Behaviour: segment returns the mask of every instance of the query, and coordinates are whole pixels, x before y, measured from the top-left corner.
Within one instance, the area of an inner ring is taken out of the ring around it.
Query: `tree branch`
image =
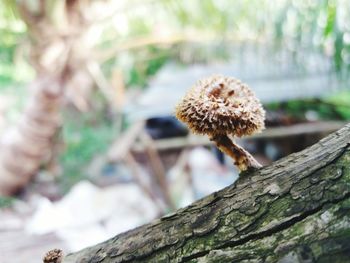
[[[258,170],[245,173],[233,185],[212,194],[186,207],[153,222],[122,234],[93,247],[68,255],[64,262],[212,262],[276,262],[283,259],[293,262],[310,262],[307,258],[320,262],[330,262],[321,260],[330,259],[330,255],[336,255],[344,263],[350,252],[350,219],[348,215],[350,210],[350,124],[301,152],[289,156],[276,162],[272,165]]]

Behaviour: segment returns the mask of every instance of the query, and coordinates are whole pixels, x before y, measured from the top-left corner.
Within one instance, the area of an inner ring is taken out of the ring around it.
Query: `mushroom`
[[[45,255],[43,259],[43,263],[61,263],[63,259],[63,251],[60,249],[53,249],[49,251],[45,254]]]
[[[213,76],[199,80],[187,93],[184,98],[180,101],[176,107],[176,117],[180,120],[187,124],[192,131],[197,134],[207,134],[211,141],[215,142],[218,148],[223,152],[229,155],[234,160],[234,164],[242,171],[252,168],[258,168],[262,166],[247,151],[230,139],[229,135],[240,137],[253,134],[261,131],[264,127],[265,112],[260,102],[250,88],[239,80],[231,77],[227,77],[220,75]]]

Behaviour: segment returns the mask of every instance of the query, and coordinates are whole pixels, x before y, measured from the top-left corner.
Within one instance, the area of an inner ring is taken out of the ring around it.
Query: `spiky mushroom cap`
[[[43,259],[43,263],[61,263],[63,259],[63,251],[60,249],[54,249],[49,251],[45,254],[45,255]]]
[[[265,112],[261,104],[253,92],[248,86],[237,79],[220,75],[215,75],[210,77],[200,80],[191,88],[180,103],[176,107],[176,114],[177,118],[187,124],[194,133],[211,135],[230,134],[239,137],[256,133],[261,131],[264,127]]]

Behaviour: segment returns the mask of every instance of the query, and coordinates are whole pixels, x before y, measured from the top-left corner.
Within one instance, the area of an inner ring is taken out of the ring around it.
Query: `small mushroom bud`
[[[231,77],[227,77],[220,75],[214,75],[214,76],[200,80],[190,89],[182,100],[176,107],[176,114],[177,118],[187,124],[190,129],[195,133],[200,134],[207,134],[211,140],[215,142],[219,149],[233,158],[235,164],[242,171],[252,168],[258,168],[262,166],[245,150],[230,139],[229,135],[240,137],[253,134],[261,131],[264,127],[265,112],[260,102],[250,88],[239,80]]]
[[[63,251],[60,249],[54,249],[49,251],[45,254],[45,255],[43,259],[43,263],[61,263],[63,259]]]

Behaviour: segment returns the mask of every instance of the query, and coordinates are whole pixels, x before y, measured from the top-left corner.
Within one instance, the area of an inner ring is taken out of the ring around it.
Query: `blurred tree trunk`
[[[187,207],[153,222],[122,234],[95,246],[67,256],[62,262],[68,263],[103,262],[107,263],[132,262],[279,262],[349,262],[350,248],[350,124],[344,128],[322,140],[313,146],[303,151],[289,156],[257,171],[246,172],[232,185],[200,200]]]
[[[53,138],[61,124],[60,117],[63,100],[68,87],[85,63],[88,52],[82,40],[88,24],[84,12],[90,1],[82,0],[39,0],[31,1],[23,0],[18,3],[18,11],[27,26],[31,43],[30,60],[36,71],[37,78],[33,85],[33,89],[30,93],[29,102],[17,127],[5,134],[0,145],[0,194],[5,195],[12,194],[21,189],[29,182],[31,177],[36,173],[44,160],[49,158],[51,153]]]

